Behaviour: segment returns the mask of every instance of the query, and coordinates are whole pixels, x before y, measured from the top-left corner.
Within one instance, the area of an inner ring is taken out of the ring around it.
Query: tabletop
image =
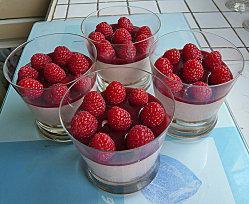
[[[153,203],[161,204],[170,203],[199,203],[203,204],[208,203],[246,203],[249,198],[249,154],[239,130],[230,114],[228,106],[224,104],[219,112],[218,123],[208,138],[194,143],[186,143],[166,138],[160,154],[160,167],[157,176],[149,186],[139,192],[127,195],[114,195],[98,189],[89,182],[82,171],[84,167],[80,156],[72,144],[59,144],[44,140],[39,134],[34,125],[34,119],[31,113],[13,88],[10,87],[0,117],[0,127],[1,131],[0,144],[0,204],[11,203],[94,203],[125,204],[142,203],[146,204]],[[52,32],[68,32],[79,33],[82,19],[70,19],[65,21],[44,22],[35,24],[30,34],[29,38]],[[161,32],[169,32],[175,29],[188,29],[189,26],[183,14],[179,13],[159,14],[162,24]]]
[[[249,99],[249,32],[242,28],[242,23],[244,20],[249,19],[249,12],[240,13],[229,10],[225,5],[227,0],[54,0],[53,5],[49,13],[47,21],[52,21],[70,19],[81,19],[85,17],[90,13],[98,9],[110,6],[139,6],[160,14],[167,13],[182,12],[191,29],[211,32],[223,36],[235,44],[244,56],[245,62],[245,66],[243,75],[237,82],[230,93],[227,98],[227,105],[231,114],[247,142],[249,145],[249,128],[248,124],[249,112],[249,105],[248,107]]]

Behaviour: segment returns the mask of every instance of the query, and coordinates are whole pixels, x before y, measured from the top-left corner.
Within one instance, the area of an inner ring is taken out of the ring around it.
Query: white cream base
[[[59,107],[47,108],[49,107],[40,107],[29,104],[28,105],[30,108],[34,113],[36,117],[36,119],[43,123],[48,124],[46,125],[56,126],[60,125],[59,114]],[[63,109],[61,110],[65,110],[64,112],[66,112],[72,116],[74,115],[74,114],[81,104],[83,100],[83,98],[82,98],[78,100],[69,105],[63,106]],[[70,111],[66,111],[66,110],[67,109],[71,109]],[[67,116],[67,118],[70,118],[70,116]]]
[[[175,103],[175,113],[174,118],[177,119],[187,122],[197,122],[209,119],[210,118],[218,112],[222,104],[225,99],[225,96],[224,98],[209,104],[200,105],[184,103],[176,100]],[[156,96],[162,103],[165,107],[166,108],[169,103],[172,103],[172,100],[160,93],[156,87],[154,87],[154,91]]]
[[[101,178],[110,182],[130,182],[144,175],[152,168],[155,163],[160,151],[161,147],[156,151],[156,152],[141,161],[132,164],[121,166],[109,166],[97,163],[85,157],[82,158],[86,161],[86,162],[91,170],[92,170],[94,174]]]
[[[132,63],[120,65],[109,64],[98,61],[97,60],[96,68],[97,66],[97,70],[103,70],[102,72],[98,73],[101,78],[105,81],[118,81],[124,84],[133,84],[137,82],[147,74],[145,72],[133,69],[124,69],[124,67],[137,68],[143,70],[150,71],[151,69],[150,64],[149,57],[146,57],[145,59]],[[106,70],[104,69],[108,69],[109,68],[117,68],[116,70],[114,69]]]

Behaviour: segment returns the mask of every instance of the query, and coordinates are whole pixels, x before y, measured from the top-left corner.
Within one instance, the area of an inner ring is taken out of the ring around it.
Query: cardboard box
[[[33,24],[34,23],[43,19],[39,18],[23,18],[21,19],[16,19],[0,20],[0,39],[4,39],[19,38],[25,38],[28,36]]]
[[[50,0],[0,0],[0,19],[18,18],[33,17],[44,17],[46,14],[49,6]]]

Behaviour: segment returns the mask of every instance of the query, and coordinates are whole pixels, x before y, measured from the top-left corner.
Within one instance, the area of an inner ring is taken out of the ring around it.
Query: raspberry
[[[54,84],[47,89],[43,94],[44,101],[45,100],[48,104],[49,105],[54,106],[58,106],[60,103],[63,97],[68,90],[67,86],[60,83],[56,83],[58,84]],[[64,97],[64,103],[68,98],[69,96],[67,95],[65,99]]]
[[[81,79],[77,80],[77,82],[73,85],[72,90],[74,90],[76,92],[80,92],[81,94],[85,94],[89,92],[92,89],[93,85],[92,81],[96,82],[94,81],[96,80],[86,76],[85,77],[81,76]],[[75,78],[77,78],[76,76]]]
[[[182,50],[182,54],[185,61],[192,59],[201,59],[201,52],[196,46],[196,45],[189,43],[185,45]]]
[[[114,151],[116,150],[114,141],[112,139],[108,134],[102,133],[96,133],[92,138],[89,144],[89,146],[99,150],[110,151]]]
[[[32,100],[33,99],[35,99],[41,96],[43,92],[43,85],[38,81],[34,79],[30,78],[25,78],[21,80],[16,84],[21,87],[19,89],[19,90],[22,96]]]
[[[78,75],[84,74],[88,69],[89,67],[89,63],[85,56],[83,54],[75,52],[75,54],[74,52],[68,62],[68,68],[73,74],[77,76]]]
[[[159,57],[161,58],[158,58],[154,65],[155,65],[155,66],[162,74],[167,75],[173,72],[173,67],[170,62],[167,58]]]
[[[108,37],[112,35],[113,34],[113,30],[111,26],[106,22],[102,22],[100,23],[96,26],[96,30],[94,31],[102,33],[105,37]]]
[[[148,101],[148,96],[147,92],[143,89],[137,88],[135,90],[135,88],[131,90],[128,96],[128,100],[131,105],[138,106],[144,106]]]
[[[122,83],[116,81],[112,81],[107,87],[105,91],[105,95],[106,101],[110,104],[115,105],[123,102],[124,101],[126,97],[126,93],[125,88],[122,84]]]
[[[208,68],[209,71],[213,71],[214,67],[219,66],[222,64],[222,61],[220,53],[218,51],[214,51],[212,52],[207,54],[203,60],[203,63],[204,67]]]
[[[119,18],[118,22],[118,26],[119,28],[123,28],[127,30],[129,32],[131,32],[133,29],[133,25],[131,21],[129,19],[125,17],[120,17],[122,18]]]
[[[65,72],[62,68],[57,65],[53,63],[48,63],[50,64],[46,64],[43,71],[45,79],[49,82],[53,84],[56,83],[60,82],[61,81],[66,77],[66,73]]]
[[[194,86],[189,88],[188,91],[195,101],[196,100],[198,102],[204,102],[211,98],[212,94],[212,89],[207,86],[209,85],[203,82],[199,81],[193,84]],[[195,86],[199,86],[200,87],[195,87]]]
[[[105,37],[102,33],[98,32],[93,32],[91,33],[90,33],[88,37],[92,40],[96,42],[100,42],[106,39],[105,38]]]
[[[160,104],[156,102],[150,102],[145,106],[141,112],[140,117],[143,125],[145,125],[149,127],[153,127],[157,126],[161,124],[165,118],[166,114],[164,109],[161,104]]]
[[[105,102],[101,94],[96,91],[92,91],[88,93],[87,93],[84,98],[82,103],[81,108],[82,109],[89,112],[91,114],[96,117],[100,116],[101,115],[105,112],[105,108],[106,108]]]
[[[72,55],[72,53],[67,47],[63,46],[57,46],[54,51],[53,56],[54,63],[60,66],[65,66]]]
[[[132,39],[131,35],[126,29],[122,28],[118,29],[117,29],[114,34],[112,38],[113,43],[118,44],[123,44],[127,42],[127,41],[131,41]]]
[[[145,54],[148,52],[149,44],[149,40],[145,40],[150,37],[144,34],[142,34],[137,36],[136,36],[135,40],[137,41],[135,42],[139,42],[135,44],[137,52],[140,54],[144,55]],[[141,41],[143,42],[140,42]]]
[[[34,54],[31,58],[31,66],[38,71],[42,70],[47,63],[51,63],[52,61],[52,60],[48,55],[41,53],[38,53]]]
[[[193,60],[188,60],[188,61],[184,63],[182,70],[182,75],[184,80],[188,83],[193,83],[201,80],[203,76],[204,72],[204,70],[202,64],[196,59],[191,59]]]
[[[135,125],[129,132],[126,139],[128,149],[131,149],[139,147],[144,145],[154,140],[155,137],[153,133],[150,129],[145,126],[141,125]]]
[[[18,72],[18,81],[20,81],[22,79],[26,78],[30,78],[37,79],[38,77],[38,72],[34,69],[29,66],[30,65],[26,65],[22,67],[21,67],[19,71]]]
[[[224,65],[219,65],[221,66],[216,66],[211,73],[209,77],[209,83],[213,85],[221,84],[229,81],[233,79],[232,73],[231,72],[228,67]]]
[[[136,55],[136,49],[133,43],[131,41],[129,42],[125,43],[127,44],[120,45],[119,49],[116,50],[117,57],[118,57],[125,60],[128,63],[133,62]]]
[[[71,133],[75,138],[76,139],[80,141],[83,141],[84,143],[89,140],[92,135],[94,135],[97,129],[97,123],[98,123],[95,117],[88,112],[86,111],[80,111],[75,114],[71,121],[71,126],[70,131]]]
[[[143,26],[139,28],[136,34],[136,36],[138,36],[142,34],[149,36],[149,37],[152,36],[152,33],[149,27],[147,26]]]
[[[112,129],[120,131],[120,130],[124,130],[128,129],[131,125],[131,118],[130,114],[126,110],[116,106],[114,106],[108,111],[107,116],[108,123],[109,125]]]
[[[168,59],[171,63],[171,64],[175,64],[179,63],[180,59],[180,51],[176,49],[169,49],[171,50],[167,50],[164,54],[163,57]]]
[[[102,41],[101,43],[95,44],[96,46],[98,55],[97,55],[99,60],[107,63],[110,63],[113,58],[115,55],[115,51],[112,46],[110,42],[106,40]]]
[[[183,86],[182,81],[176,74],[170,73],[168,76],[163,79],[164,81],[170,89],[173,92],[171,93],[176,93],[182,90]]]

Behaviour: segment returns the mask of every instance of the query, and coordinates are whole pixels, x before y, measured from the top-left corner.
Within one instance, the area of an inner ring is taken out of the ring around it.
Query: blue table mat
[[[172,142],[168,149],[162,150],[161,157],[161,164],[158,176],[149,186],[142,191],[131,195],[124,196],[120,196],[107,193],[98,189],[89,182],[82,171],[80,156],[72,144],[59,144],[44,140],[36,129],[34,123],[34,118],[32,114],[12,87],[8,91],[0,117],[0,203],[119,203],[196,203],[198,199],[202,203],[214,203],[209,200],[220,199],[221,203],[223,198],[229,203],[246,203],[249,199],[249,157],[248,152],[243,143],[241,136],[232,119],[226,106],[224,104],[219,113],[219,122],[209,138],[202,143],[208,143],[208,147],[219,156],[215,159],[220,164],[219,173],[225,176],[223,180],[217,180],[217,186],[224,186],[227,190],[225,195],[216,198],[215,189],[213,196],[209,196],[207,201],[202,200],[206,195],[205,191],[201,193],[202,188],[208,189],[211,183],[206,182],[205,178],[211,178],[213,172],[215,174],[216,165],[213,170],[204,170],[209,173],[206,175],[201,173],[189,163],[188,159],[181,159],[185,153],[184,146]],[[81,34],[80,27],[81,19],[73,19],[73,20],[45,22],[36,23],[33,28],[28,39],[44,34],[61,32]],[[176,30],[185,29],[190,29],[183,15],[179,13],[173,14],[163,14],[159,16],[162,22],[160,34]],[[169,167],[179,170],[180,177],[176,177],[173,171],[167,172]],[[193,152],[190,152],[192,158],[200,156]],[[188,146],[194,146],[189,149],[194,149],[196,144],[184,144]],[[170,185],[162,185],[167,181]],[[168,141],[164,141],[167,147]],[[228,180],[223,183],[219,181]],[[158,187],[159,183],[162,188]]]

